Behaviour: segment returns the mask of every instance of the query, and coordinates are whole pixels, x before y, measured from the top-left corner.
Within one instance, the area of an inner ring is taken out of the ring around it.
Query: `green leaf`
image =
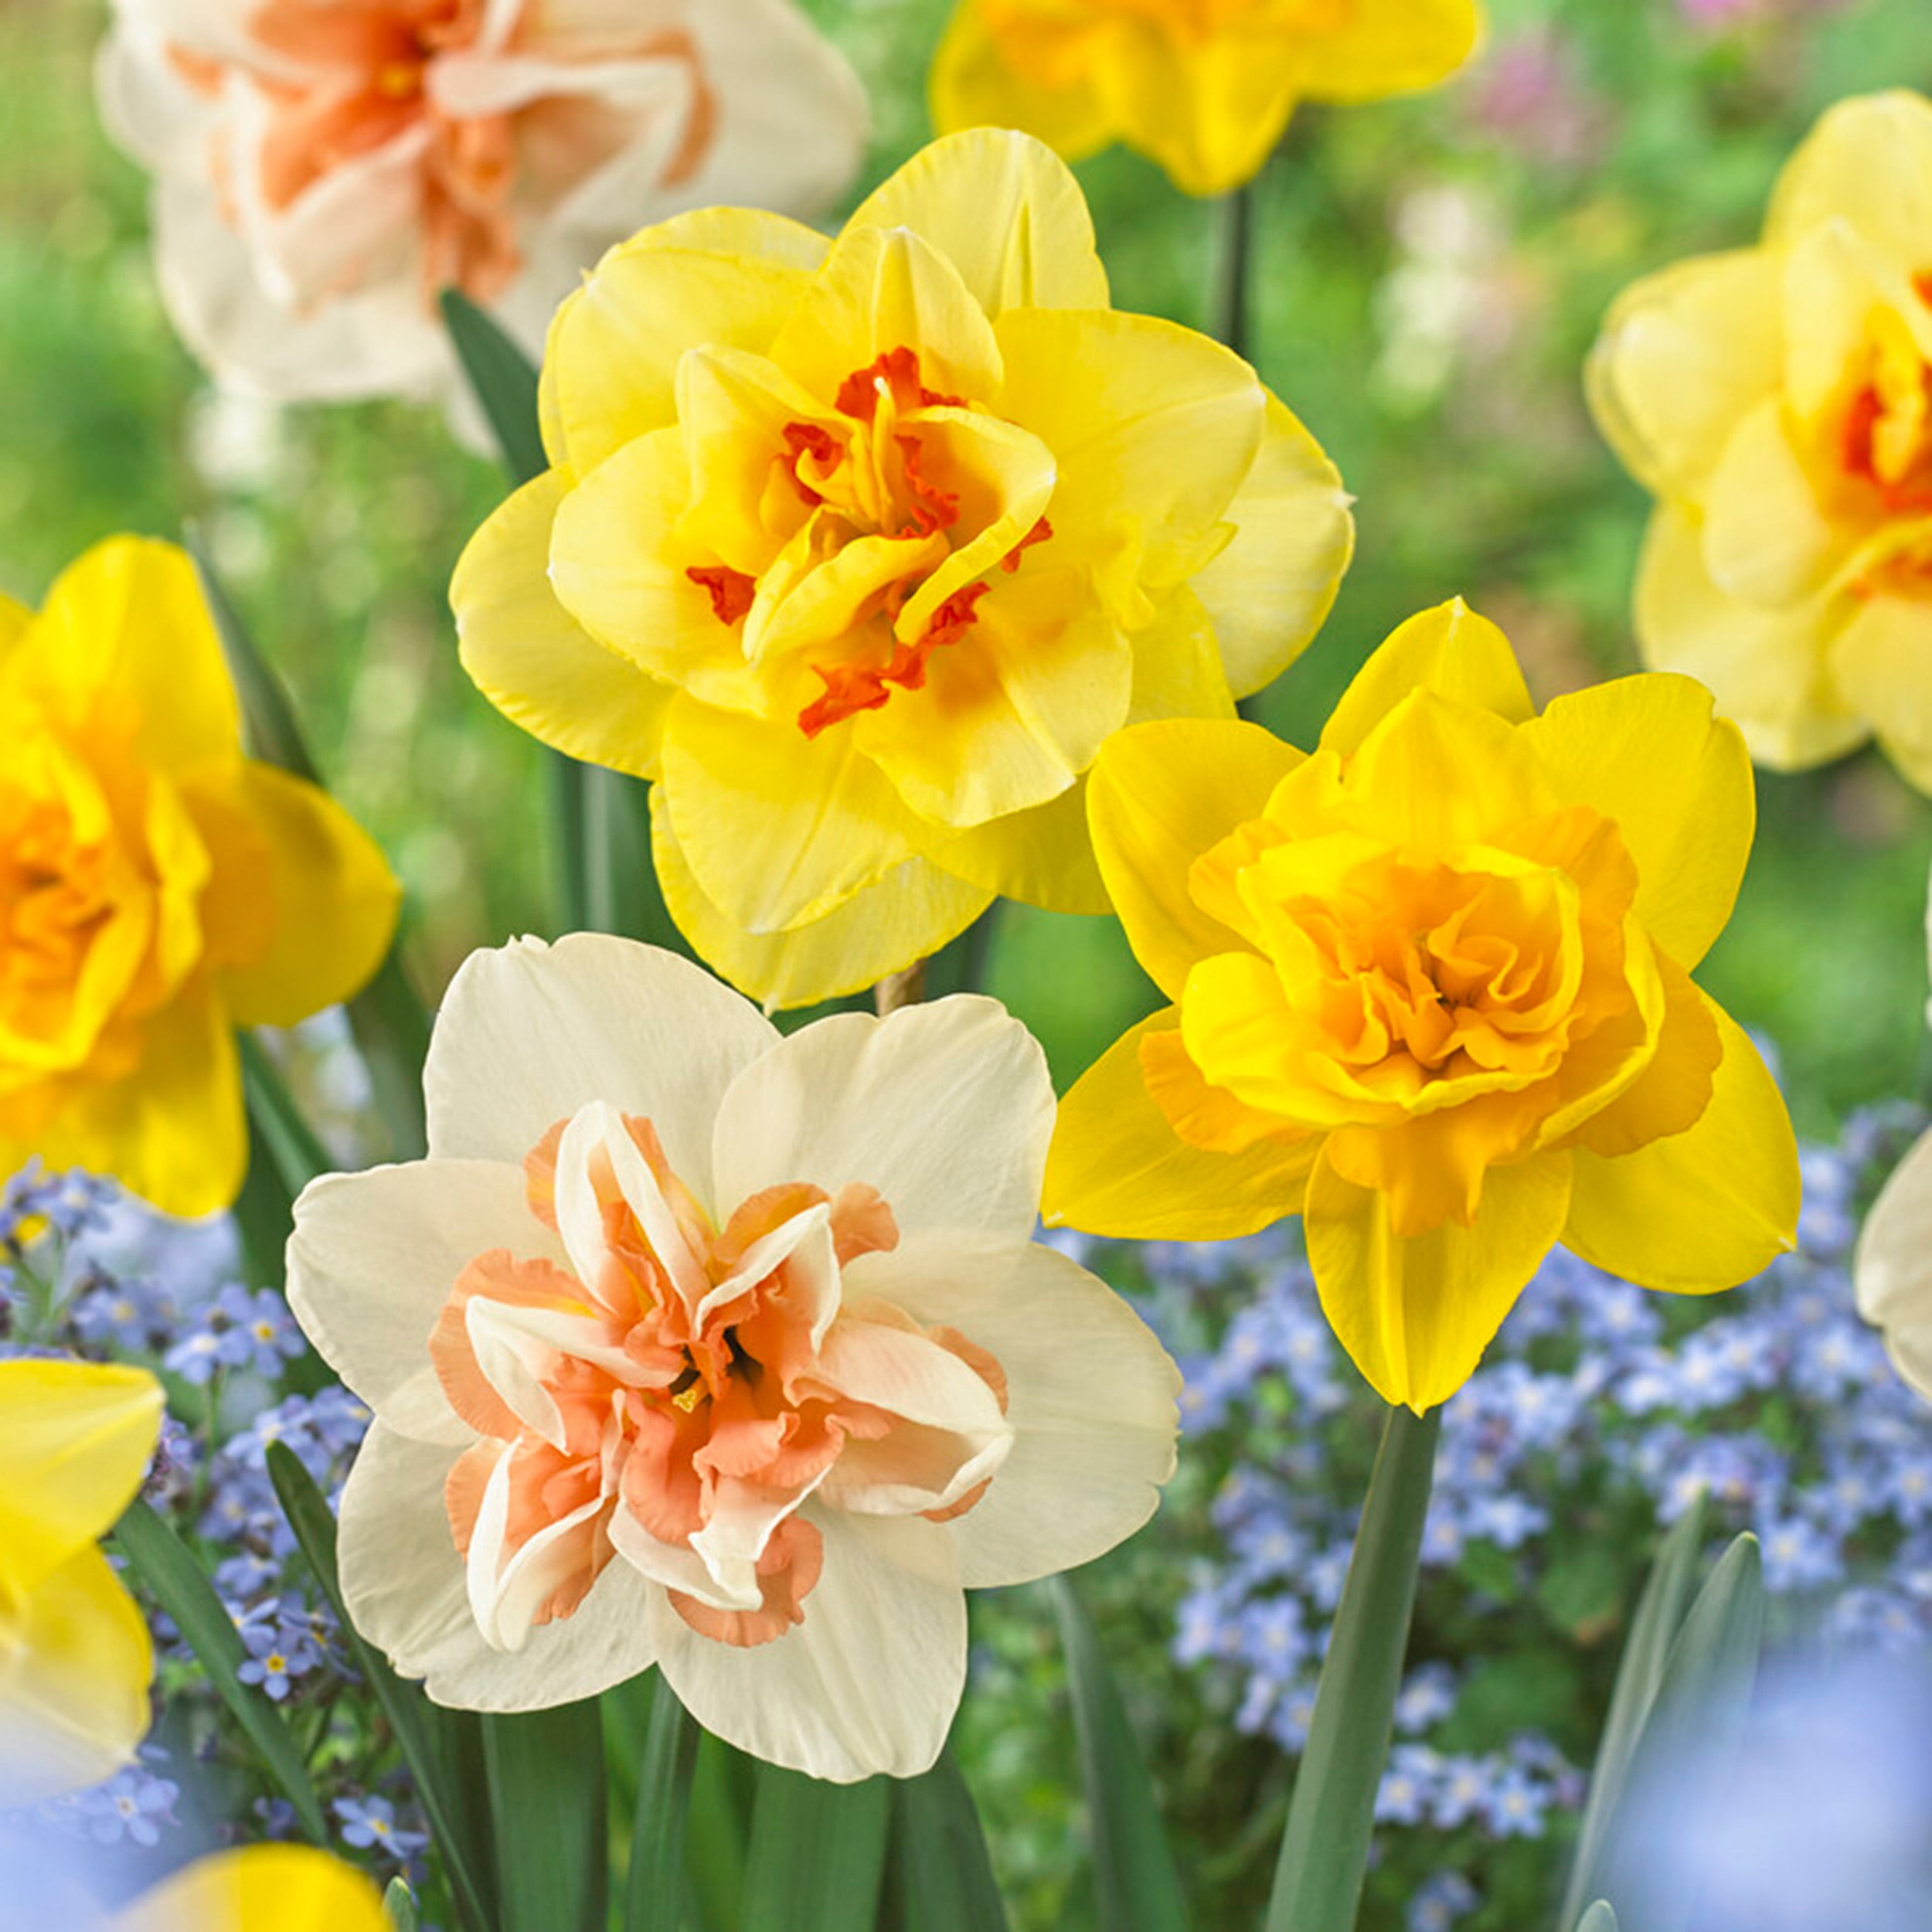
[[[1618,1923],[1615,1914],[1607,1901],[1600,1900],[1592,1905],[1577,1925],[1576,1932],[1619,1932]]]
[[[283,1175],[273,1143],[252,1107],[247,1111],[248,1160],[241,1189],[232,1209],[250,1276],[257,1284],[280,1283],[284,1275],[285,1249],[293,1225],[294,1195]]]
[[[301,1114],[278,1069],[253,1035],[245,1029],[236,1036],[246,1099],[250,1121],[257,1125],[265,1150],[291,1199],[318,1175],[332,1171],[336,1165]]]
[[[501,1932],[604,1932],[609,1884],[606,1783],[601,1721],[595,1699],[537,1711],[485,1716],[481,1727],[498,1866]]]
[[[450,1767],[461,1761],[447,1732],[460,1719],[430,1706],[419,1686],[399,1678],[381,1654],[366,1641],[349,1618],[338,1582],[336,1520],[309,1472],[286,1444],[274,1443],[267,1450],[267,1468],[291,1533],[338,1620],[359,1672],[386,1717],[410,1770],[430,1827],[435,1855],[443,1865],[464,1924],[473,1932],[492,1932],[495,1919],[488,1903],[487,1862],[478,1855],[476,1820]]]
[[[263,1692],[242,1682],[238,1674],[247,1655],[243,1640],[206,1576],[172,1527],[147,1504],[137,1499],[115,1526],[114,1538],[204,1668],[213,1685],[243,1730],[267,1771],[291,1804],[306,1835],[320,1845],[328,1842],[325,1819],[303,1758],[280,1713]]]
[[[444,321],[471,390],[489,423],[507,471],[519,485],[532,481],[549,467],[538,423],[538,372],[520,348],[493,319],[457,289],[445,288],[440,298]]]
[[[1706,1533],[1706,1501],[1701,1491],[1663,1541],[1636,1607],[1614,1686],[1559,1921],[1570,1925],[1602,1889],[1600,1865],[1612,1821],[1625,1787],[1632,1755],[1657,1696],[1672,1646],[1683,1621]]]
[[[191,526],[185,541],[215,625],[242,712],[244,744],[249,755],[318,785],[322,782],[301,733],[293,708],[280,681],[262,657],[212,563],[200,532]]]
[[[1092,1624],[1069,1579],[1061,1575],[1050,1583],[1066,1655],[1076,1722],[1102,1932],[1176,1932],[1187,1923],[1182,1892],[1147,1770]]]
[[[949,1745],[932,1770],[920,1777],[895,1783],[893,1835],[899,1884],[910,1932],[1006,1932],[1008,1920],[990,1859],[982,1825],[969,1787]]]
[[[876,1917],[884,1871],[892,1802],[891,1781],[879,1777],[850,1785],[834,1785],[770,1765],[759,1767],[740,1924],[749,1932],[866,1932]]]
[[[386,1917],[393,1932],[418,1932],[419,1921],[415,1898],[402,1878],[393,1879],[384,1896],[383,1904]]]
[[[756,1772],[750,1760],[707,1732],[700,1736],[685,1845],[690,1879],[700,1921],[713,1932],[740,1927],[747,1859],[747,1822]]]
[[[1440,1409],[1421,1417],[1396,1406],[1388,1414],[1318,1688],[1308,1736],[1294,1782],[1267,1919],[1267,1932],[1350,1932],[1355,1920],[1372,1834],[1375,1801],[1386,1757],[1414,1603],[1419,1559],[1440,1428]]]
[[[692,1787],[701,1733],[660,1672],[655,1679],[651,1716],[639,1766],[635,1818],[630,1851],[626,1932],[679,1932],[689,1887],[684,1848]]]

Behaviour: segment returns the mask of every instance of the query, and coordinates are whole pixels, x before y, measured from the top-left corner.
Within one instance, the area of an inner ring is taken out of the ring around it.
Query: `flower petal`
[[[1709,1107],[1695,1127],[1626,1155],[1608,1159],[1580,1150],[1574,1155],[1575,1182],[1562,1243],[1592,1264],[1642,1286],[1680,1293],[1712,1293],[1747,1281],[1794,1246],[1800,1184],[1796,1145],[1785,1104],[1757,1049],[1742,1029],[1706,997],[1724,1046]]]
[[[1903,1378],[1922,1395],[1932,1400],[1932,1133],[1921,1136],[1890,1175],[1870,1210],[1859,1238],[1854,1267],[1859,1311],[1866,1321],[1882,1329],[1888,1352]]]
[[[142,1895],[112,1919],[109,1932],[379,1932],[390,1925],[376,1887],[369,1878],[338,1858],[308,1846],[261,1843],[196,1859]]]
[[[1743,418],[1726,444],[1705,492],[1702,543],[1705,563],[1713,580],[1725,594],[1748,604],[1772,608],[1783,607],[1819,591],[1849,547],[1824,514],[1803,458],[1794,447],[1782,399],[1774,396]]]
[[[1311,98],[1346,101],[1374,100],[1433,86],[1461,67],[1475,51],[1484,22],[1477,0],[1361,0],[1337,29],[1309,37],[1304,91]]]
[[[1465,1383],[1517,1298],[1563,1231],[1571,1188],[1570,1155],[1547,1153],[1486,1173],[1476,1218],[1466,1227],[1449,1220],[1426,1233],[1403,1238],[1392,1231],[1386,1196],[1343,1180],[1325,1158],[1317,1162],[1309,1182],[1304,1222],[1308,1250],[1324,1311],[1359,1369],[1385,1400],[1422,1412],[1446,1400]]]
[[[1339,700],[1321,736],[1320,748],[1347,754],[1356,751],[1386,716],[1414,690],[1425,690],[1461,704],[1477,706],[1514,723],[1533,716],[1534,709],[1513,650],[1502,631],[1457,599],[1406,621],[1369,658]]]
[[[1045,804],[992,819],[931,845],[928,852],[934,864],[971,885],[1058,912],[1104,916],[1115,910],[1095,862],[1087,817],[1086,786],[1079,783]]]
[[[805,1514],[824,1535],[824,1568],[803,1605],[803,1621],[772,1641],[741,1648],[699,1634],[680,1618],[662,1592],[652,1593],[650,1624],[665,1680],[697,1721],[714,1735],[764,1760],[842,1784],[876,1774],[916,1777],[936,1761],[964,1691],[967,1635],[965,1604],[952,1542],[944,1526],[915,1519],[873,1519],[808,1508]]]
[[[573,934],[550,946],[530,938],[471,955],[451,982],[437,1021],[425,1073],[430,1151],[434,1157],[519,1162],[551,1127],[594,1099],[653,1121],[670,1166],[702,1195],[709,1180],[710,1140],[718,1104],[734,1077],[775,1041],[777,1032],[751,1005],[691,962],[668,951],[604,934]]]
[[[1916,267],[1922,265],[1927,233],[1932,233],[1932,106],[1922,94],[1900,88],[1840,102],[1825,114],[1784,171],[1774,196],[1765,233],[1774,246],[1787,245],[1836,217],[1847,220],[1883,253]]]
[[[1883,747],[1909,781],[1922,791],[1932,790],[1932,692],[1924,674],[1927,650],[1932,635],[1926,604],[1916,598],[1879,594],[1857,608],[1836,637],[1830,658],[1836,687],[1846,705],[1872,722]]]

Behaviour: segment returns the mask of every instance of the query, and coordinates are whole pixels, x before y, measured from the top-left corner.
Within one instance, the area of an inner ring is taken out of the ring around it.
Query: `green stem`
[[[1358,1910],[1372,1835],[1375,1801],[1388,1750],[1407,1642],[1440,1425],[1439,1409],[1419,1418],[1406,1408],[1389,1411],[1319,1685],[1309,1734],[1296,1778],[1266,1925],[1267,1932],[1352,1932]]]
[[[1255,188],[1251,181],[1221,198],[1215,206],[1219,216],[1212,332],[1233,352],[1248,360],[1250,333],[1250,290],[1255,222]]]

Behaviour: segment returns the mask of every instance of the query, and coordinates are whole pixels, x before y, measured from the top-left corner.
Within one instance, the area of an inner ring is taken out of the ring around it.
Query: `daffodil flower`
[[[538,1709],[586,1697],[657,1664],[685,1706],[713,1733],[769,1760],[837,1781],[923,1771],[935,1760],[963,1692],[966,1588],[1019,1583],[1102,1554],[1146,1519],[1173,1464],[1179,1377],[1126,1304],[1063,1256],[1032,1242],[1053,1100],[1039,1048],[995,1002],[975,998],[825,1021],[784,1039],[750,1005],[678,956],[611,937],[581,935],[476,955],[456,977],[439,1016],[427,1074],[431,1156],[425,1162],[315,1182],[298,1203],[290,1298],[313,1340],[376,1416],[342,1502],[342,1584],[355,1624],[440,1702],[484,1709]]]
[[[775,1005],[802,1004],[874,981],[937,949],[1003,892],[1067,911],[1106,910],[1082,811],[1083,774],[1110,733],[1135,718],[1232,716],[1234,697],[1267,682],[1314,635],[1349,557],[1352,529],[1338,478],[1308,434],[1240,359],[1199,334],[1112,308],[1085,203],[1064,165],[1024,135],[978,131],[929,148],[866,200],[835,243],[771,216],[713,209],[652,227],[607,257],[553,325],[540,394],[549,471],[510,498],[472,541],[451,588],[465,668],[499,709],[563,752],[652,779],[655,857],[669,909],[701,954],[736,984]]]
[[[1534,711],[1510,646],[1495,628],[1456,604],[1412,620],[1369,660],[1309,755],[1247,723],[1160,723],[1121,733],[1097,763],[1089,798],[1100,862],[1140,961],[1172,1002],[1111,1048],[1064,1101],[1046,1182],[1049,1216],[1104,1234],[1178,1239],[1231,1238],[1299,1213],[1325,1312],[1363,1374],[1389,1401],[1425,1410],[1458,1388],[1553,1244],[1649,1287],[1701,1293],[1744,1281],[1793,1243],[1799,1189],[1795,1142],[1781,1099],[1751,1041],[1689,977],[1726,920],[1750,849],[1754,818],[1750,767],[1740,738],[1690,679],[1651,674],[1608,682]]]
[[[376,1887],[367,1877],[326,1852],[295,1845],[264,1845],[224,1852],[189,1864],[108,1918],[104,1932],[386,1932],[389,1924]]]

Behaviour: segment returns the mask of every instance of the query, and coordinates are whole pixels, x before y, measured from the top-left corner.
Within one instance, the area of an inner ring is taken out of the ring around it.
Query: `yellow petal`
[[[1325,620],[1353,555],[1355,531],[1350,498],[1333,464],[1294,414],[1271,393],[1267,396],[1264,440],[1253,466],[1226,512],[1236,533],[1225,550],[1193,579],[1192,587],[1213,620],[1229,685],[1238,697],[1264,688],[1301,655]]]
[[[1932,791],[1932,675],[1928,675],[1928,650],[1932,650],[1932,607],[1916,598],[1877,594],[1857,608],[1837,636],[1830,658],[1837,690],[1846,704],[1872,722],[1883,749],[1906,778],[1922,791]]]
[[[1704,503],[1703,560],[1712,580],[1726,595],[1750,605],[1784,607],[1819,590],[1850,546],[1825,515],[1787,423],[1782,401],[1774,398],[1761,404],[1743,419],[1730,439],[1709,481]]]
[[[991,903],[992,893],[956,879],[920,859],[908,860],[821,919],[774,935],[755,935],[730,921],[701,891],[676,842],[659,787],[651,796],[653,853],[660,886],[673,919],[700,957],[731,983],[771,1009],[809,1005],[860,991],[929,957],[970,925]]]
[[[1169,997],[1178,998],[1195,961],[1230,950],[1238,935],[1198,907],[1188,889],[1192,863],[1243,822],[1260,817],[1274,787],[1304,755],[1258,726],[1245,723],[1173,719],[1132,726],[1111,739],[1096,760],[1088,784],[1088,812],[1100,873],[1140,964]]]
[[[325,1852],[305,1846],[265,1844],[206,1857],[176,1872],[113,1918],[110,1932],[383,1932],[388,1923],[376,1887],[366,1876]]]
[[[683,354],[702,345],[764,352],[802,297],[827,244],[810,230],[776,216],[739,210],[714,210],[704,230],[683,223],[678,246],[655,229],[609,253],[558,313],[550,330],[543,372],[551,461],[583,475],[633,438],[675,423],[677,370]]]
[[[1310,98],[1345,101],[1368,100],[1432,87],[1463,66],[1474,51],[1482,27],[1482,15],[1476,0],[1359,0],[1339,30],[1309,36],[1304,93]]]
[[[549,572],[553,525],[566,485],[553,472],[512,494],[472,538],[458,563],[451,590],[464,668],[483,694],[508,717],[547,744],[573,757],[645,777],[655,777],[668,689],[591,637],[564,609],[551,588]]]
[[[920,849],[920,828],[877,768],[859,752],[849,731],[833,728],[811,740],[791,720],[773,723],[715,709],[682,695],[672,705],[665,728],[663,777],[658,789],[685,861],[700,889],[733,923],[753,934],[770,934],[824,916],[862,886],[876,883]]]
[[[1065,163],[1037,140],[1004,128],[975,128],[930,144],[883,184],[857,209],[849,226],[913,230],[950,260],[972,296],[990,317],[1014,308],[1106,308],[1111,298],[1084,196]],[[971,6],[964,9],[953,36],[973,33]]]
[[[1150,1093],[1141,1067],[1141,1042],[1150,1035],[1174,1032],[1180,1017],[1171,1007],[1151,1017],[1117,1042],[1073,1087],[1061,1104],[1044,1182],[1043,1212],[1048,1223],[1119,1238],[1200,1240],[1231,1239],[1256,1232],[1299,1210],[1307,1175],[1319,1142],[1285,1135],[1258,1141],[1239,1152],[1211,1151],[1182,1141]]]
[[[1778,294],[1784,333],[1783,393],[1798,420],[1807,426],[1832,471],[1838,468],[1847,389],[1862,382],[1881,331],[1891,336],[1908,358],[1932,359],[1932,313],[1918,293],[1914,278],[1921,270],[1920,257],[1887,258],[1845,220],[1838,219],[1794,240],[1782,259],[1782,285]]]
[[[1749,1280],[1794,1245],[1800,1184],[1796,1146],[1785,1104],[1756,1048],[1734,1021],[1706,999],[1723,1045],[1709,1105],[1695,1128],[1614,1159],[1579,1151],[1574,1156],[1576,1180],[1563,1243],[1594,1265],[1646,1287],[1689,1294],[1716,1291]]]
[[[245,926],[260,949],[242,952],[219,972],[216,983],[231,1019],[239,1025],[287,1026],[359,992],[382,962],[394,937],[401,890],[378,847],[333,799],[312,784],[269,765],[249,761],[198,777],[186,787],[191,805],[216,841],[230,828],[202,906],[212,936]]]
[[[1634,912],[1653,939],[1679,965],[1693,968],[1727,923],[1750,855],[1755,827],[1754,788],[1748,751],[1736,727],[1715,716],[1710,693],[1689,678],[1655,673],[1617,679],[1553,701],[1543,715],[1521,727],[1563,801],[1588,806],[1614,821],[1639,875]]]
[[[1598,427],[1635,478],[1659,495],[1689,495],[1702,488],[1737,423],[1781,386],[1782,349],[1780,265],[1774,253],[1755,249],[1692,259],[1643,279],[1624,291],[1611,308],[1587,367],[1587,391]]]
[[[1932,233],[1932,104],[1919,94],[1898,90],[1842,101],[1826,113],[1784,171],[1774,197],[1766,230],[1767,241],[1786,246],[1837,216],[1848,221],[1875,246],[1892,258],[1922,267],[1927,235]]]
[[[957,878],[981,889],[1062,913],[1104,916],[1114,910],[1096,863],[1088,824],[1085,784],[1078,784],[1043,805],[995,819],[930,845],[927,854],[934,863]]]
[[[0,593],[0,675],[4,675],[5,662],[32,622],[33,614],[26,607]]]
[[[1716,1010],[1677,962],[1651,950],[1664,1004],[1651,1055],[1641,1072],[1602,1108],[1583,1121],[1570,1144],[1593,1154],[1614,1158],[1634,1152],[1652,1142],[1690,1131],[1708,1107],[1725,1046],[1714,1018]]]
[[[149,1726],[152,1651],[145,1617],[100,1551],[89,1546],[77,1551],[11,1612],[0,1602],[0,1807],[28,1804],[97,1784],[131,1763]]]
[[[1462,704],[1480,706],[1513,723],[1532,716],[1533,709],[1517,659],[1504,633],[1458,599],[1408,619],[1372,655],[1344,692],[1321,735],[1321,748],[1347,754],[1357,750],[1378,723],[1414,689],[1425,689]]]
[[[37,693],[64,723],[82,725],[104,704],[122,708],[134,730],[132,754],[140,762],[173,771],[204,760],[237,757],[240,747],[240,709],[221,647],[191,560],[176,546],[144,539],[117,536],[94,546],[64,571],[49,591],[44,607],[8,665],[8,682]]]
[[[1214,623],[1192,587],[1183,587],[1160,600],[1151,621],[1131,633],[1134,673],[1127,721],[1133,724],[1176,718],[1231,721],[1238,715],[1234,694],[1230,687]]]
[[[1699,680],[1713,692],[1719,713],[1736,723],[1755,760],[1777,770],[1800,770],[1838,757],[1869,736],[1869,725],[1840,698],[1831,679],[1827,653],[1836,624],[1831,599],[1815,598],[1784,610],[1767,610],[1740,603],[1718,589],[1705,567],[1700,526],[1692,512],[1666,505],[1653,517],[1645,542],[1635,594],[1635,625],[1646,662],[1656,669],[1680,672]]]
[[[1446,1400],[1468,1379],[1522,1291],[1563,1230],[1571,1187],[1570,1155],[1546,1153],[1488,1172],[1480,1209],[1468,1227],[1450,1220],[1426,1234],[1404,1238],[1392,1231],[1386,1196],[1344,1181],[1325,1158],[1318,1161],[1310,1179],[1304,1214],[1307,1248],[1323,1308],[1340,1342],[1366,1379],[1386,1401],[1422,1412]]]
[[[162,1386],[147,1371],[124,1366],[29,1359],[0,1361],[0,1611],[9,1596],[25,1597],[73,1555],[107,1534],[140,1488],[158,1443],[164,1405]]]

